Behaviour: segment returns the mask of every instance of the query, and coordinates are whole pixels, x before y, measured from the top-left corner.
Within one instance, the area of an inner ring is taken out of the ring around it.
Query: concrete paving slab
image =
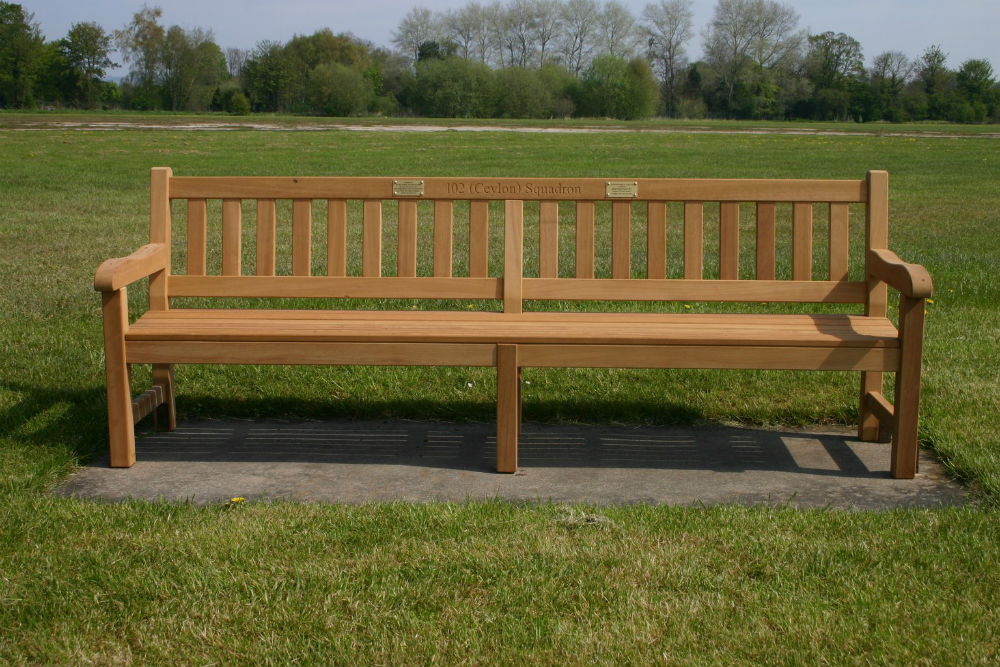
[[[430,502],[493,499],[602,504],[644,503],[677,505],[733,503],[869,509],[955,505],[967,502],[967,489],[949,479],[931,455],[921,452],[920,472],[914,481],[889,478],[889,444],[858,442],[847,428],[773,430],[717,427],[672,428],[525,424],[521,439],[519,472],[513,475],[495,473],[495,425],[389,421],[346,422],[205,420],[182,423],[174,433],[149,433],[137,440],[137,462],[132,469],[110,469],[107,457],[83,468],[55,491],[61,495],[120,502],[128,498],[216,503],[238,496],[253,500],[281,500],[355,503],[386,501]]]

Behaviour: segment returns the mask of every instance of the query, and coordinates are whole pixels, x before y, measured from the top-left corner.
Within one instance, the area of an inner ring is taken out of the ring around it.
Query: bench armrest
[[[904,262],[892,251],[885,249],[874,249],[869,251],[869,271],[870,275],[885,282],[905,296],[912,298],[926,298],[933,295],[933,285],[930,275],[923,266]]]
[[[151,243],[141,247],[128,256],[110,259],[103,262],[96,272],[94,284],[95,290],[103,292],[114,292],[140,279],[167,268],[167,246],[163,243]]]

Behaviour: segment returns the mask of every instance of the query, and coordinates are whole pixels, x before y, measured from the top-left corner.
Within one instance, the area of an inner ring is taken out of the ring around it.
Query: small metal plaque
[[[403,197],[419,197],[424,195],[424,180],[393,180],[393,195]]]
[[[606,184],[606,198],[636,198],[638,187],[637,181],[608,181]]]

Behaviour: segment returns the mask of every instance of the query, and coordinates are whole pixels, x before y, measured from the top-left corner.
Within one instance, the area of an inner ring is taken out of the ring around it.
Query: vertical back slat
[[[651,279],[664,279],[666,275],[666,263],[667,237],[666,233],[667,215],[667,207],[666,202],[648,202],[647,207],[647,277]]]
[[[848,279],[849,261],[849,205],[844,203],[832,203],[830,207],[829,234],[829,280],[844,281]]]
[[[242,201],[238,199],[224,199],[223,204],[223,230],[222,253],[222,276],[237,276],[241,274],[241,262],[242,250],[241,246],[242,228]]]
[[[470,277],[488,277],[489,243],[489,203],[485,201],[470,201],[470,228],[469,255]]]
[[[169,308],[168,287],[168,277],[171,265],[171,227],[170,182],[172,171],[169,167],[159,167],[151,169],[150,180],[150,243],[165,243],[167,255],[165,271],[157,272],[150,276],[149,287],[149,306],[151,310],[165,310]]]
[[[619,279],[626,279],[631,277],[631,201],[613,201],[612,206],[612,278]]]
[[[721,202],[720,210],[720,280],[737,280],[739,276],[739,260],[740,206],[738,202]]]
[[[434,216],[433,273],[434,277],[452,277],[453,242],[453,202],[449,200],[435,200],[434,205]]]
[[[594,235],[595,213],[595,204],[591,201],[581,201],[576,204],[576,241],[575,274],[577,278],[585,278],[592,279],[595,275],[594,265],[595,239]]]
[[[539,276],[543,278],[558,278],[558,221],[559,215],[558,202],[552,201],[541,201],[539,207]]]
[[[884,249],[888,247],[888,221],[889,211],[888,188],[888,173],[884,171],[869,171],[868,176],[868,195],[866,225],[867,249]],[[869,288],[868,301],[866,312],[869,316],[886,317],[888,302],[887,288],[885,284],[870,277],[867,270],[868,259],[866,255],[866,278]]]
[[[187,275],[205,276],[207,271],[207,203],[205,199],[192,199],[187,202]]]
[[[312,204],[310,200],[293,200],[293,223],[292,262],[292,274],[296,276],[307,276],[311,274],[311,248]]]
[[[523,245],[523,200],[505,200],[505,228],[504,235],[505,241],[503,287],[504,313],[522,313]]]
[[[343,200],[328,200],[328,209],[327,272],[329,276],[345,276],[347,264],[346,256],[347,240],[347,202]]]
[[[366,277],[381,277],[382,231],[382,202],[378,200],[365,200],[363,207],[362,275]]]
[[[776,253],[775,249],[776,225],[776,205],[772,202],[758,202],[757,207],[756,236],[756,280],[774,280],[776,276]]]
[[[275,199],[260,199],[257,203],[256,244],[256,275],[261,276],[274,276],[276,272],[276,204]]]
[[[703,279],[703,241],[704,233],[703,229],[704,211],[703,202],[689,201],[684,203],[684,279]]]
[[[398,264],[397,275],[401,277],[415,277],[417,266],[417,224],[418,212],[416,200],[400,200],[398,207],[398,237],[397,260]]]
[[[813,267],[812,246],[813,235],[812,231],[813,213],[813,205],[809,203],[797,202],[793,204],[793,257],[792,266],[793,280],[812,280]]]

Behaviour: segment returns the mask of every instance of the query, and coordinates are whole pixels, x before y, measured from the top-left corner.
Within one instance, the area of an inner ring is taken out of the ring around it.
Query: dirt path
[[[769,134],[815,136],[867,136],[958,139],[975,138],[1000,139],[1000,132],[976,133],[952,133],[932,131],[927,132],[864,130],[852,131],[809,128],[749,126],[745,128],[717,128],[706,126],[672,127],[645,127],[635,128],[608,126],[578,126],[550,127],[499,125],[378,124],[320,123],[283,124],[248,121],[198,122],[148,122],[140,120],[102,121],[71,121],[53,119],[0,123],[0,129],[19,131],[63,130],[96,131],[151,130],[188,131],[228,131],[243,130],[272,131],[313,131],[406,132],[498,132],[550,134],[633,133],[662,134],[727,134],[760,135]]]

